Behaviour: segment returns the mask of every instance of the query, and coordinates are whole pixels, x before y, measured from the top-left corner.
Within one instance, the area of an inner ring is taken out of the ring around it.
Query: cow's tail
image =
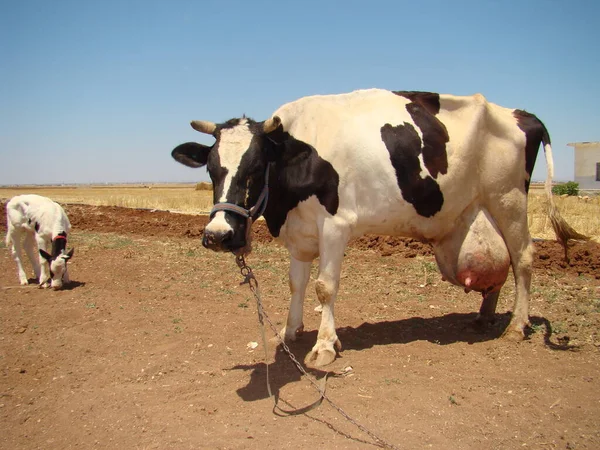
[[[543,130],[542,143],[544,147],[547,169],[547,176],[545,184],[545,189],[548,200],[548,214],[558,242],[563,246],[565,258],[567,262],[569,261],[568,254],[568,240],[589,240],[589,237],[581,234],[572,228],[560,214],[555,204],[552,192],[552,182],[554,174],[554,166],[549,134],[542,123]]]

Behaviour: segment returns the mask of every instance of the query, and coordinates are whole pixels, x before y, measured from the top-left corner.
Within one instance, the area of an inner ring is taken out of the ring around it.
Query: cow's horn
[[[212,122],[196,120],[195,120],[191,122],[192,129],[193,128],[199,132],[212,135],[216,129],[216,124]]]
[[[273,131],[279,127],[281,123],[281,119],[277,116],[273,116],[272,118],[268,119],[264,122],[263,129],[264,133],[269,133]]]

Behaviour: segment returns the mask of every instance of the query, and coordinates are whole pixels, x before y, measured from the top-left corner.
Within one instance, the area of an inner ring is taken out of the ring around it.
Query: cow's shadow
[[[63,287],[60,289],[63,290],[69,291],[80,287],[83,287],[87,284],[84,282],[82,282],[70,280],[68,283],[63,284]]]
[[[62,290],[68,291],[81,287],[85,286],[87,284],[84,282],[82,282],[70,280],[68,283],[64,283],[61,289]],[[37,278],[29,278],[28,281],[29,285],[33,287],[38,287],[41,289]]]
[[[343,327],[336,330],[345,350],[364,350],[378,345],[405,344],[415,341],[427,341],[439,345],[445,345],[461,342],[472,344],[500,338],[510,321],[510,312],[497,314],[495,322],[483,331],[473,326],[476,313],[463,314],[453,313],[437,317],[427,318],[415,317],[392,321],[385,321],[374,323],[364,323],[356,327]],[[268,382],[274,395],[278,395],[279,391],[287,384],[300,380],[302,375],[279,344],[275,352],[275,360],[268,365],[269,373]],[[237,390],[238,395],[245,401],[254,401],[268,398],[266,366],[263,362],[250,365],[237,365],[228,370],[251,370],[250,379],[247,385]],[[328,370],[308,369],[302,362],[305,355],[309,352],[316,341],[318,331],[314,330],[304,333],[302,337],[289,345],[291,351],[306,370],[316,378],[324,377]],[[552,330],[551,323],[545,317],[529,317],[533,327],[544,327],[544,344],[554,350],[576,350],[577,348],[566,343],[555,343],[551,342]],[[344,351],[337,357],[343,361]],[[314,395],[318,397],[316,390]]]
[[[67,283],[64,283],[61,289],[62,290],[71,290],[76,289],[76,288],[85,286],[87,284],[84,282],[80,282],[71,280]],[[28,284],[27,286],[33,287],[37,287],[41,289],[43,288],[41,287],[40,287],[38,279],[34,277],[30,277],[29,279],[28,277]]]

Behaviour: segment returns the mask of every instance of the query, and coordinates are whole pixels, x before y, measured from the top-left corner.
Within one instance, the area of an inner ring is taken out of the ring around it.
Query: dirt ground
[[[82,448],[156,449],[375,448],[374,440],[325,403],[304,415],[286,416],[273,414],[273,402],[267,395],[265,358],[254,300],[240,276],[231,255],[211,253],[201,247],[200,237],[207,218],[147,210],[72,205],[65,207],[74,227],[68,243],[76,249],[70,268],[72,283],[60,292],[19,285],[15,266],[5,246],[0,246],[0,449],[59,449]],[[497,323],[484,333],[471,327],[481,297],[442,282],[429,247],[414,241],[369,236],[353,242],[347,252],[336,309],[336,326],[344,349],[329,369],[346,375],[328,378],[327,396],[357,422],[399,449],[600,449],[600,247],[593,242],[573,244],[570,265],[563,262],[561,248],[555,242],[537,242],[530,314],[532,324],[527,341],[514,343],[498,338],[508,322],[514,291],[509,279],[500,298]],[[261,286],[265,311],[278,329],[284,324],[289,301],[287,252],[271,240],[260,222],[253,231],[254,251],[248,259]],[[268,346],[270,388],[289,404],[300,408],[319,396],[272,340]],[[319,319],[313,280],[307,292],[304,335],[290,347],[301,361],[315,342]],[[320,379],[325,372],[311,370]]]

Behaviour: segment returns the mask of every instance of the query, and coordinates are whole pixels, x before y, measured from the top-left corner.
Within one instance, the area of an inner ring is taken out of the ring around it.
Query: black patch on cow
[[[433,116],[421,105],[417,103],[409,103],[406,108],[415,123],[421,130],[423,137],[423,146],[422,150],[424,163],[433,178],[437,178],[439,173],[446,174],[448,169],[448,165],[446,149],[446,143],[450,140],[445,126],[437,118]]]
[[[440,105],[439,94],[435,93],[414,91],[396,91],[395,94],[405,97],[412,102],[406,105],[407,110],[414,122],[422,132],[423,138],[423,148],[422,150],[424,163],[433,178],[437,179],[438,174],[447,174],[448,166],[446,144],[449,140],[449,136],[445,125],[434,116],[439,113]]]
[[[441,210],[444,201],[442,193],[437,182],[430,175],[423,179],[420,174],[421,166],[418,157],[421,152],[421,139],[413,126],[405,121],[404,125],[393,126],[388,123],[381,128],[381,137],[389,152],[391,161],[396,173],[397,179],[403,198],[414,206],[418,214],[425,217],[431,217]]]
[[[532,174],[539,149],[540,143],[547,144],[551,143],[548,131],[542,122],[534,115],[525,111],[516,109],[513,113],[519,127],[525,134],[526,138],[525,157],[525,168],[530,178],[525,179],[525,190],[528,191]]]
[[[440,105],[439,94],[435,93],[418,91],[393,91],[393,93],[397,95],[402,96],[410,100],[411,102],[419,104],[425,108],[426,108],[429,113],[433,115],[437,115],[440,109]]]
[[[237,126],[245,119],[248,124],[250,128],[253,124],[257,124],[257,122],[243,115],[242,118],[234,118],[227,121],[221,124],[217,125],[215,136],[216,134],[218,137],[218,132],[223,129],[229,129],[233,128]]]
[[[62,252],[66,250],[67,242],[67,238],[66,240],[67,235],[65,231],[58,233],[59,238],[54,238],[52,242],[52,251],[51,255],[53,259],[56,259],[61,253]]]
[[[40,226],[38,222],[36,222],[34,226],[35,231],[38,232],[39,232]],[[29,222],[30,224],[31,222],[31,218]]]
[[[269,201],[264,214],[269,230],[273,236],[278,237],[281,227],[285,222],[288,212],[295,208],[299,203],[314,195],[331,215],[336,214],[339,206],[339,175],[330,163],[319,156],[317,150],[309,144],[295,138],[280,127],[265,138],[264,146],[268,157],[273,163]]]

